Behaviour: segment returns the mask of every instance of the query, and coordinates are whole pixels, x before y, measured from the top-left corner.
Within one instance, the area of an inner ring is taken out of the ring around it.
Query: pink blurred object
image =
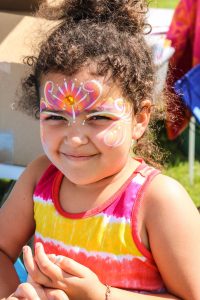
[[[190,70],[191,68],[200,63],[200,0],[181,0],[175,10],[173,18],[167,34],[167,39],[171,40],[171,46],[175,48],[175,53],[170,60],[170,65],[173,78],[173,82],[170,82],[170,85],[174,83]],[[167,129],[168,137],[171,140],[175,139],[188,125],[190,118],[191,114],[187,109],[180,98],[176,98],[176,102],[172,107],[168,107],[169,114],[173,113],[175,105],[177,107],[179,115],[177,122],[172,122],[168,119],[167,125]]]

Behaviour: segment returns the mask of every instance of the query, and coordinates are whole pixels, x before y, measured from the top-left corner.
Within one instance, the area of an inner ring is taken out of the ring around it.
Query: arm
[[[33,233],[35,227],[33,213],[33,202],[32,198],[34,187],[38,178],[41,176],[41,172],[48,163],[47,159],[43,157],[38,159],[29,165],[15,185],[11,193],[1,209],[0,210],[0,298],[7,296],[14,291],[19,283],[19,281],[13,265],[20,253],[23,245],[29,240]]]
[[[150,247],[162,277],[169,292],[183,299],[190,300],[196,300],[200,299],[200,290],[199,286],[200,276],[200,217],[198,212],[188,194],[180,184],[174,180],[164,175],[158,175],[152,182],[148,189],[146,197],[143,202],[144,212],[144,222],[146,226],[148,234]]]
[[[3,296],[7,296],[12,292],[13,292],[19,283],[19,280],[16,272],[14,268],[12,260],[9,258],[7,254],[4,254],[1,250],[0,253],[0,300]]]
[[[68,295],[71,300],[84,300],[88,299],[97,300],[102,300],[106,299],[106,286],[101,283],[98,279],[96,275],[91,270],[69,258],[63,256],[59,256],[51,255],[47,256],[44,251],[42,244],[38,243],[35,249],[35,261],[33,258],[31,250],[27,245],[24,249],[24,261],[26,265],[27,269],[35,281],[47,287],[58,288],[64,291]],[[124,299],[129,300],[143,300],[147,299],[151,300],[172,299],[180,299],[169,294],[155,295],[147,295],[130,292],[115,288],[112,287],[111,290],[110,300],[119,300]]]

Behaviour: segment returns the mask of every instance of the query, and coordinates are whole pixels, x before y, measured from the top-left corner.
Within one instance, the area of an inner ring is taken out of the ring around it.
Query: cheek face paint
[[[62,86],[56,85],[56,87],[52,81],[47,81],[44,88],[44,97],[41,101],[40,106],[40,110],[41,112],[46,109],[49,110],[54,110],[63,111],[70,115],[75,123],[76,116],[85,110],[95,106],[102,94],[102,88],[101,83],[95,80],[88,81],[79,85],[76,82],[76,80],[72,81],[71,79],[68,83],[64,78],[64,82]]]
[[[104,137],[104,143],[109,147],[117,147],[121,145],[122,145],[126,138],[126,134],[125,125],[123,122],[119,121],[116,125],[115,122],[107,131]]]
[[[126,128],[126,124],[131,124],[132,116],[132,109],[129,103],[123,99],[119,98],[114,100],[111,97],[105,108],[105,111],[107,107],[107,110],[113,108],[114,113],[119,119],[113,124],[109,128],[104,136],[104,142],[107,146],[112,147],[117,147],[121,145],[122,145],[126,138],[127,131]]]

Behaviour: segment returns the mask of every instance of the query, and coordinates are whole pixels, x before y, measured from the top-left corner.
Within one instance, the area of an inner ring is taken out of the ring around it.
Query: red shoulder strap
[[[151,260],[153,260],[152,254],[151,253],[145,246],[141,241],[138,231],[138,213],[140,208],[141,202],[148,187],[154,178],[156,176],[161,173],[160,170],[159,170],[147,165],[145,165],[143,169],[139,172],[141,176],[145,177],[145,180],[138,191],[133,209],[132,214],[132,222],[131,220],[132,228],[132,233],[133,239],[135,243],[139,250],[143,255]]]

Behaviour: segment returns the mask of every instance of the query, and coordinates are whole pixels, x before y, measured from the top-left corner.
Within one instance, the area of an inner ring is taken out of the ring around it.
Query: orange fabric
[[[170,66],[173,79],[173,82],[170,82],[172,85],[193,67],[200,63],[200,0],[181,0],[178,5],[175,11],[169,30],[167,34],[167,38],[172,41],[172,45],[175,49],[175,53],[170,61]],[[174,100],[175,101],[174,105],[168,106],[167,133],[170,140],[175,139],[187,126],[191,115],[190,113],[179,97]],[[175,112],[178,116],[177,121],[173,122],[170,122],[170,116]]]

